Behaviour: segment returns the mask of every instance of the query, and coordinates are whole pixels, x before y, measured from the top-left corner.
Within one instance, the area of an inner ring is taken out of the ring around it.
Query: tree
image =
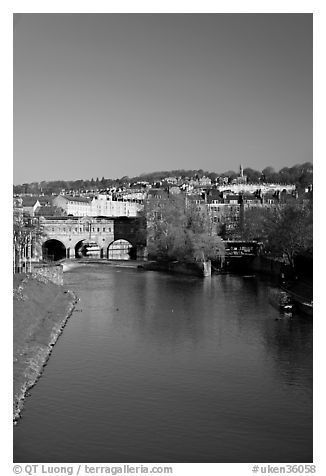
[[[268,238],[268,245],[271,250],[280,251],[285,255],[291,267],[294,267],[295,257],[303,253],[309,252],[312,253],[313,244],[312,213],[310,207],[297,203],[290,203],[282,207],[276,209],[275,214],[275,226],[271,228]]]
[[[22,216],[14,216],[13,225],[13,249],[14,255],[15,267],[20,268],[23,260],[27,258],[31,258],[33,253],[33,248],[35,251],[36,246],[40,244],[41,240],[44,235],[43,228],[38,219],[27,218]]]
[[[202,208],[194,203],[188,202],[185,196],[174,195],[164,198],[156,199],[152,199],[146,204],[145,213],[147,217],[148,254],[159,261],[171,261],[175,260],[189,262],[213,259],[223,256],[224,250],[224,246],[221,238],[214,233],[214,229],[206,208]]]
[[[264,181],[268,182],[272,182],[273,181],[273,177],[275,174],[275,169],[273,167],[269,166],[262,170],[262,176],[264,177]]]
[[[245,176],[247,176],[247,181],[250,183],[258,183],[261,175],[260,172],[251,168],[245,168],[244,171],[243,170]]]
[[[287,167],[283,167],[279,172],[279,182],[286,184],[292,183],[291,182],[291,176],[290,169]]]
[[[210,178],[212,182],[215,182],[218,177],[218,174],[214,172],[212,172],[207,175],[208,177],[209,178]]]
[[[243,235],[244,239],[263,241],[266,251],[270,251],[276,255],[286,257],[289,265],[294,267],[295,258],[299,255],[308,253],[312,254],[313,244],[313,226],[312,203],[304,204],[297,201],[291,201],[271,209],[261,208],[246,211],[244,217],[244,226]]]

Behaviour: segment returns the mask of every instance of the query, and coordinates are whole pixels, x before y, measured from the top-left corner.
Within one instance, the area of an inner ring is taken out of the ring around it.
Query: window
[[[105,227],[103,227],[103,232],[105,232]]]
[[[98,232],[100,232],[100,228],[98,226],[97,231]]]

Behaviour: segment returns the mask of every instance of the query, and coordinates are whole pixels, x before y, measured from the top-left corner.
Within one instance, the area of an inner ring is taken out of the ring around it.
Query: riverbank
[[[64,276],[65,285],[81,296],[73,315],[58,342],[41,379],[33,389],[22,413],[22,418],[14,428],[14,460],[15,464],[48,463],[70,464],[77,461],[86,464],[96,461],[103,465],[109,458],[112,463],[121,461],[137,463],[143,461],[224,463],[230,461],[312,461],[312,322],[304,319],[280,319],[279,310],[268,304],[269,279],[232,274],[214,275],[207,279],[111,266],[98,264],[81,265]]]
[[[63,268],[63,272],[66,272],[77,267],[82,266],[95,264],[96,265],[100,264],[101,265],[115,267],[119,267],[136,268],[148,261],[136,260],[109,260],[102,258],[80,258],[78,259],[66,259],[59,261]]]
[[[44,277],[31,274],[14,274],[13,295],[13,413],[13,420],[17,421],[22,410],[26,393],[37,381],[51,353],[53,347],[72,312],[77,299],[73,293],[62,286],[56,285]]]
[[[146,270],[155,271],[161,271],[176,274],[193,275],[201,277],[206,277],[211,276],[211,261],[201,262],[194,262],[190,263],[177,261],[169,262],[147,261],[139,265],[138,268]]]

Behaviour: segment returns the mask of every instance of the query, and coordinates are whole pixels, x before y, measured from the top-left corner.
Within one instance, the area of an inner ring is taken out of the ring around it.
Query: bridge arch
[[[61,259],[66,258],[66,248],[64,244],[60,241],[56,239],[50,239],[45,241],[42,245],[42,253],[43,259],[47,260],[48,261],[57,261]]]
[[[112,260],[124,260],[135,259],[136,253],[136,251],[133,245],[128,241],[124,239],[118,239],[114,241],[108,246],[107,253],[107,259]]]
[[[87,240],[83,239],[79,241],[78,241],[75,246],[74,248],[75,250],[75,258],[81,258],[86,255],[85,254],[83,251],[83,248],[84,242]]]

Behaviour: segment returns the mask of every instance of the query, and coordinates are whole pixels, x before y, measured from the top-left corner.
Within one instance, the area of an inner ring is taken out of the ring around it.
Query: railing
[[[32,238],[30,234],[24,243],[18,243],[14,238],[13,249],[13,274],[24,273],[32,273],[32,256],[33,252],[32,245]]]
[[[253,256],[257,255],[260,247],[260,244],[256,242],[242,242],[226,241],[224,242],[225,246],[225,256]]]

